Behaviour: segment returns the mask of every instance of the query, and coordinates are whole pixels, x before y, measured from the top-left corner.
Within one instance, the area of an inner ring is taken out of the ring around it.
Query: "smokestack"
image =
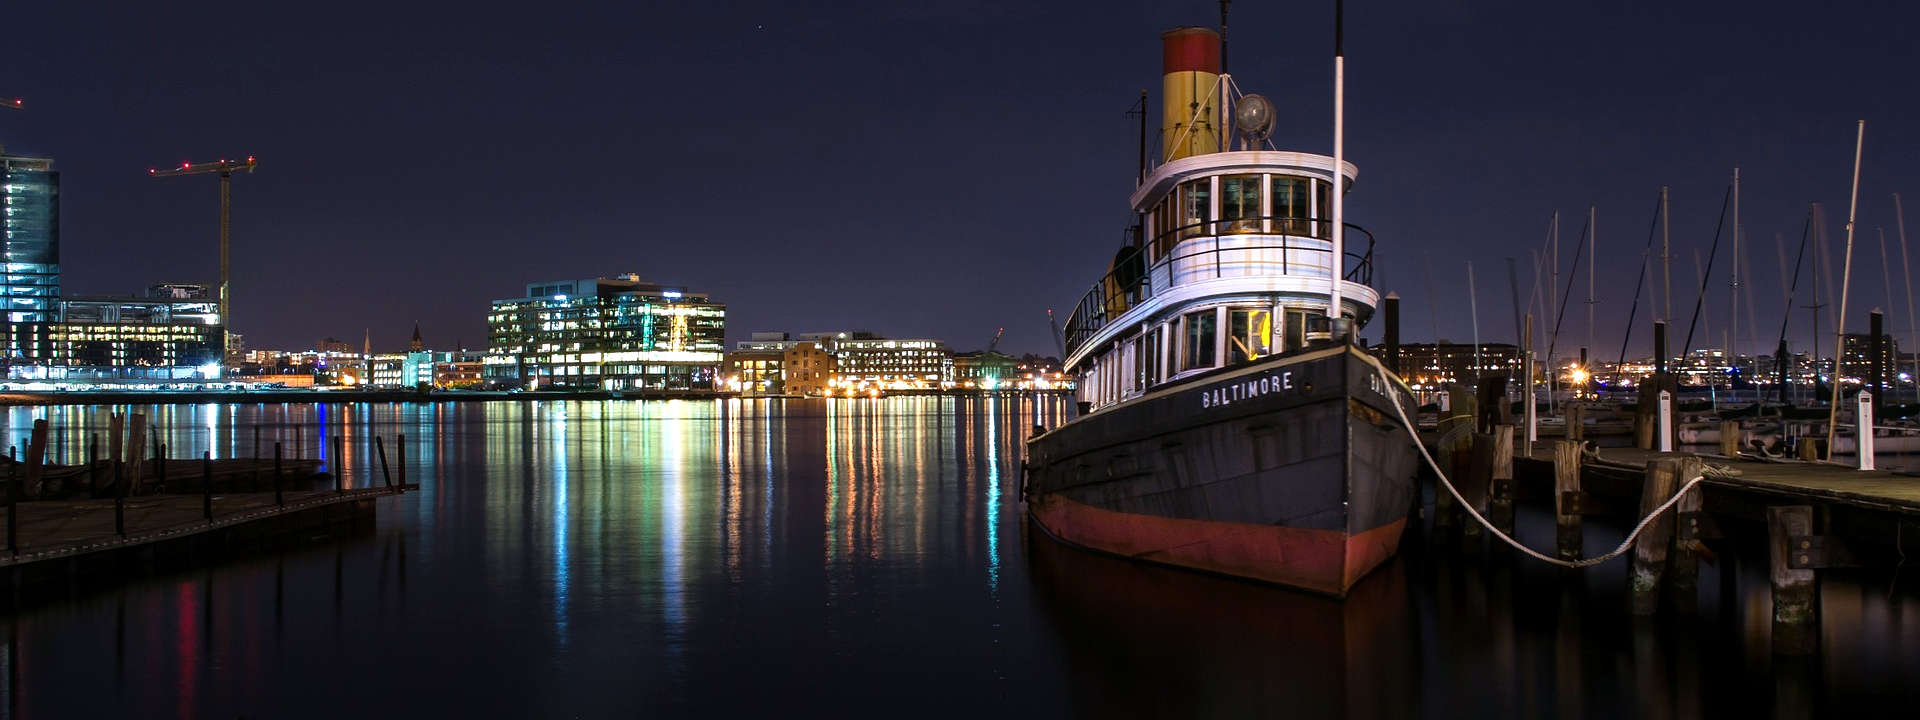
[[[1221,60],[1221,37],[1214,29],[1199,27],[1182,27],[1163,33],[1163,119],[1162,134],[1163,162],[1219,151],[1219,140],[1216,122],[1220,100],[1217,91]]]

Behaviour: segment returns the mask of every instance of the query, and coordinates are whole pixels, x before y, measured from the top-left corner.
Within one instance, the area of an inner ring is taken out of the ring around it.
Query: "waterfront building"
[[[953,379],[953,355],[942,341],[927,339],[891,339],[850,337],[836,339],[832,346],[839,386],[843,388],[916,389],[930,389],[946,387]]]
[[[1868,333],[1849,333],[1842,336],[1842,353],[1839,363],[1839,375],[1842,382],[1849,384],[1865,384],[1871,373],[1872,355],[1872,336]],[[1891,382],[1899,373],[1896,363],[1900,357],[1897,341],[1892,335],[1883,334],[1882,339],[1881,357],[1883,382]]]
[[[489,385],[532,388],[713,390],[723,361],[725,306],[702,293],[640,280],[636,274],[617,277],[529,283],[523,297],[494,300],[488,317],[489,335],[484,374]]]
[[[0,148],[0,198],[4,212],[0,214],[0,226],[5,256],[4,298],[6,319],[9,324],[44,325],[58,320],[58,303],[61,296],[60,280],[59,203],[60,174],[52,168],[52,159],[9,156]],[[17,356],[18,345],[7,348],[9,357]]]
[[[1013,381],[1020,375],[1021,362],[1012,356],[995,351],[978,351],[974,352],[956,353],[953,357],[952,383],[963,388],[993,389],[1004,384],[1011,386]]]
[[[1438,343],[1400,345],[1400,374],[1415,390],[1438,388],[1449,384],[1471,382],[1481,373],[1507,373],[1510,377],[1519,378],[1524,371],[1523,354],[1516,345],[1507,343],[1484,343],[1477,346],[1470,343],[1454,343],[1443,340]],[[1385,347],[1377,345],[1368,350],[1384,357]],[[1479,361],[1476,366],[1476,347]]]
[[[786,350],[745,349],[726,352],[723,371],[727,388],[747,395],[780,394],[784,392],[784,369]]]
[[[800,341],[782,353],[783,388],[786,394],[806,396],[816,396],[830,394],[839,382],[836,372],[837,358],[812,341]]]

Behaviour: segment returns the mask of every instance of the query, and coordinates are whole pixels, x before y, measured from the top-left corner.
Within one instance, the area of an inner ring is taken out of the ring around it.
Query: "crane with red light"
[[[0,107],[3,107],[13,109],[24,109],[24,100],[20,98],[13,98],[9,100],[0,100]]]
[[[242,161],[223,159],[210,163],[183,162],[179,167],[166,169],[149,168],[150,177],[171,177],[206,174],[217,174],[219,178],[220,219],[219,224],[219,269],[217,302],[220,321],[228,331],[232,329],[229,306],[230,193],[230,183],[232,174],[237,171],[253,172],[256,167],[256,158],[250,155]],[[223,355],[231,351],[232,346],[229,340],[223,340]],[[230,338],[231,334],[223,331],[223,337]]]

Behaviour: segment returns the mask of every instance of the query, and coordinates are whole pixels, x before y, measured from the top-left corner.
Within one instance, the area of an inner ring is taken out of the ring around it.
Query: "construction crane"
[[[1052,308],[1048,308],[1047,311],[1052,337],[1055,341],[1057,349],[1059,353],[1059,359],[1064,362],[1067,354],[1064,347],[1062,335]]]
[[[1004,333],[1004,327],[997,328],[997,330],[995,335],[990,342],[985,354],[992,354]]]
[[[220,221],[219,228],[219,269],[217,302],[220,321],[229,332],[222,334],[230,339],[232,325],[229,306],[230,190],[230,178],[235,171],[252,172],[256,167],[255,157],[250,155],[241,161],[223,159],[212,163],[200,163],[184,162],[177,168],[163,169],[149,168],[149,177],[173,177],[189,175],[215,174],[219,176]],[[223,339],[223,356],[231,349],[230,340]]]
[[[13,98],[10,100],[0,100],[0,107],[3,107],[13,109],[24,109],[24,100],[20,98]]]

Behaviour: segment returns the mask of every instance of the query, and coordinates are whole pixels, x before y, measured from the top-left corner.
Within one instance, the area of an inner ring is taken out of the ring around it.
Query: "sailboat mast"
[[[1596,207],[1590,204],[1588,221],[1590,230],[1590,236],[1588,244],[1589,254],[1589,286],[1586,301],[1589,316],[1587,325],[1588,341],[1586,345],[1589,358],[1593,357],[1595,352],[1594,337],[1595,313],[1595,249],[1597,245]],[[1581,368],[1591,376],[1593,372],[1592,367],[1585,367]]]
[[[1911,272],[1901,199],[1898,193],[1892,195],[1895,206],[1897,229],[1901,245],[1903,274],[1905,279],[1906,291],[1907,318],[1909,326],[1910,353],[1915,357],[1915,368],[1911,378],[1916,387],[1916,402],[1920,402],[1920,332],[1916,332],[1916,320],[1913,299]]]
[[[1661,257],[1664,280],[1663,296],[1665,300],[1665,307],[1662,319],[1669,323],[1673,320],[1672,299],[1672,282],[1670,262],[1669,196],[1669,187],[1663,186],[1660,191],[1661,241]]]
[[[1741,246],[1740,199],[1740,168],[1733,168],[1732,225],[1732,257],[1730,277],[1730,320],[1728,326],[1727,360],[1730,367],[1737,367],[1737,347],[1739,318]]]
[[[1474,351],[1473,386],[1478,388],[1478,380],[1482,371],[1481,344],[1478,330],[1477,307],[1477,290],[1472,262],[1468,260],[1467,269],[1470,299],[1470,311],[1473,333]]]
[[[1833,377],[1828,428],[1827,460],[1831,461],[1836,433],[1840,400],[1839,363],[1844,351],[1844,330],[1850,281],[1851,259],[1857,212],[1857,199],[1860,165],[1864,139],[1864,119],[1858,121],[1849,213],[1846,225],[1846,243],[1843,258],[1842,284],[1836,324],[1835,351],[1834,356],[1835,370]],[[1866,439],[1863,435],[1861,442],[1864,447]],[[1862,429],[1870,433],[1871,429]]]

